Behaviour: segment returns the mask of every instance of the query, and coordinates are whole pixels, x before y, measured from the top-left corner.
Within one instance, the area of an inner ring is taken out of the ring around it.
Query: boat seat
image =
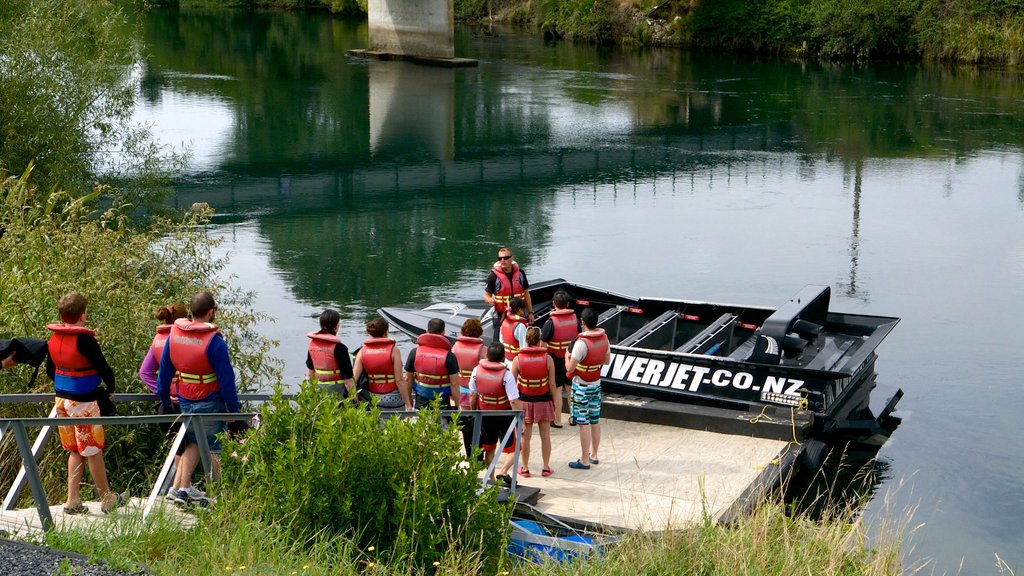
[[[621,346],[638,346],[644,348],[661,349],[663,344],[670,346],[673,332],[673,328],[672,324],[679,314],[674,310],[669,310],[655,318],[618,343]],[[647,340],[658,340],[660,336],[660,342],[644,341]],[[668,326],[667,335],[664,327]]]
[[[684,344],[676,348],[675,352],[694,354],[720,354],[723,347],[731,341],[734,326],[738,316],[730,313],[725,313]]]

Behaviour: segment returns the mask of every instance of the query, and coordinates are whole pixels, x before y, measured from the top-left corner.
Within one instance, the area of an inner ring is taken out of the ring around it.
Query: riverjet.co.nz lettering
[[[616,353],[611,353],[611,363],[603,367],[601,375],[611,379],[663,388],[669,388],[694,393],[699,392],[702,387],[712,386],[720,388],[732,387],[733,389],[762,393],[762,398],[773,402],[788,405],[801,398],[800,391],[805,381],[782,377],[766,376],[761,382],[751,373],[720,368],[715,368]]]

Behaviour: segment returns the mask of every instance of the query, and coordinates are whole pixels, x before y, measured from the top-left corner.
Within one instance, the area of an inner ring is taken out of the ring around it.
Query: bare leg
[[[76,506],[81,503],[80,494],[80,489],[83,473],[84,465],[84,461],[80,454],[76,452],[69,452],[68,459],[68,475],[67,498],[65,506],[69,508]]]
[[[591,430],[592,443],[590,453],[590,460],[598,460],[598,452],[601,439],[601,427],[599,423],[595,423],[590,426]]]
[[[550,468],[550,458],[552,446],[551,439],[551,433],[550,422],[542,422],[538,423],[542,449],[543,468]]]
[[[531,447],[531,441],[533,425],[531,424],[524,424],[521,452],[521,467],[529,471],[529,459]]]
[[[180,458],[179,464],[176,469],[174,481],[173,485],[175,489],[181,489],[186,490],[191,487],[191,479],[199,459],[198,445],[189,443]]]
[[[555,416],[554,417],[554,424],[561,426],[562,424],[562,411],[563,399],[562,395],[565,387],[557,387],[556,392],[553,396]]]
[[[86,457],[90,473],[101,501],[105,501],[110,496],[110,490],[105,469],[105,464],[102,451],[92,456]]]
[[[589,462],[591,445],[591,425],[578,423],[581,449],[581,456],[579,460],[581,464],[588,464]]]

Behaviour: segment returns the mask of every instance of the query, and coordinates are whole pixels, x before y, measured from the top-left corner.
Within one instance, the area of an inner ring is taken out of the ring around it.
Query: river
[[[1016,424],[1023,408],[1019,361],[1024,344],[1018,300],[1024,291],[1024,73],[891,62],[831,64],[660,49],[580,46],[506,29],[489,36],[469,27],[458,29],[456,55],[479,59],[479,67],[453,70],[350,58],[345,50],[366,46],[366,26],[315,13],[166,9],[147,14],[138,114],[167,145],[189,147],[193,159],[172,200],[180,206],[206,200],[219,211],[214,230],[224,235],[235,285],[256,292],[256,306],[276,319],[263,329],[279,341],[287,382],[297,382],[303,374],[305,337],[325,305],[343,312],[342,336],[351,346],[361,341],[363,324],[377,307],[479,297],[498,245],[509,245],[532,280],[561,278],[631,294],[778,306],[809,282],[833,287],[833,310],[899,316],[903,320],[878,349],[876,409],[900,387],[906,394],[898,408],[904,423],[880,452],[879,481],[865,515],[867,522],[908,521],[907,565],[936,573],[997,573],[999,559],[1018,572],[1024,569],[1024,442]]]

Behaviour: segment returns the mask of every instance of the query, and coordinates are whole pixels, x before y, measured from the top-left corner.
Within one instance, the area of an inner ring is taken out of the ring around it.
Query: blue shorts
[[[181,414],[223,413],[227,411],[224,401],[220,398],[209,400],[190,401],[180,397]],[[212,453],[219,453],[223,450],[218,435],[226,431],[227,426],[225,421],[219,421],[205,420],[203,423],[205,428],[207,443]],[[193,427],[188,427],[186,434],[187,443],[198,444]]]

